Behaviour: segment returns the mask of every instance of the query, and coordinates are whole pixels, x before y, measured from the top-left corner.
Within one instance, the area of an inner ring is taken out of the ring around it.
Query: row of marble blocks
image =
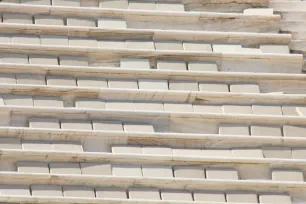
[[[231,191],[227,192],[217,191],[196,191],[192,192],[184,190],[177,190],[149,188],[131,187],[127,189],[112,187],[98,187],[96,188],[84,186],[66,186],[54,185],[32,184],[31,186],[19,185],[0,185],[0,191],[2,195],[34,196],[65,197],[77,197],[94,198],[115,199],[158,200],[181,201],[191,201],[214,202],[218,202],[223,203],[227,202],[244,203],[254,203],[269,204],[274,203],[291,204],[291,199],[289,195],[284,193],[265,192],[257,194],[256,192],[240,191]]]
[[[153,50],[172,50],[187,51],[210,52],[216,52],[218,53],[223,52],[264,53],[273,53],[288,54],[290,53],[288,45],[274,45],[264,44],[259,46],[259,48],[245,48],[238,44],[213,44],[206,42],[205,43],[201,42],[184,41],[162,40],[147,41],[145,40],[120,40],[100,39],[77,37],[60,36],[52,35],[18,35],[10,34],[12,35],[2,34],[0,37],[0,43],[27,44],[40,45],[52,45],[65,46],[78,47],[109,48],[130,49]],[[124,60],[123,63],[127,63]],[[52,44],[50,43],[52,40]]]

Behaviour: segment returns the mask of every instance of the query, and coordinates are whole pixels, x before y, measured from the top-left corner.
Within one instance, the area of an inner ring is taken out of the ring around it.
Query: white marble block
[[[225,194],[223,192],[217,191],[195,191],[194,194],[194,201],[207,202],[217,202],[224,203],[226,202],[225,198]]]
[[[156,90],[168,90],[168,81],[166,80],[149,79],[139,79],[138,81],[139,89]]]
[[[219,127],[219,134],[230,135],[250,135],[249,128],[247,125],[231,124],[220,124]]]
[[[50,164],[49,162],[50,172],[52,174],[81,174],[80,166],[79,163],[75,163],[61,162],[51,162]]]
[[[284,147],[270,147],[266,146],[268,147],[262,147],[263,154],[265,158],[275,158],[290,159],[292,158],[291,149],[292,148]]]
[[[305,137],[306,135],[306,127],[302,126],[296,126],[288,125],[284,125],[283,127],[283,131],[284,137]]]
[[[108,86],[109,88],[124,89],[138,89],[138,84],[136,80],[122,79],[109,79],[108,82]]]
[[[122,122],[116,121],[98,121],[94,120],[93,122],[92,120],[93,125],[93,129],[95,130],[110,131],[123,131],[123,127]]]
[[[76,141],[52,141],[52,148],[54,151],[58,151],[73,152],[83,152],[83,148],[81,143]]]
[[[161,190],[161,196],[162,200],[173,201],[193,201],[192,194],[190,192],[183,190],[174,190],[171,189],[167,190]]]
[[[184,4],[180,3],[176,3],[164,2],[156,2],[156,10],[166,11],[175,12],[183,12],[185,11],[184,7]]]
[[[127,24],[125,20],[124,19],[106,18],[101,18],[99,19],[98,20],[98,27],[102,28],[113,29],[125,29],[127,28]]]
[[[12,36],[12,43],[15,44],[27,44],[38,45],[40,44],[40,40],[39,36],[33,35],[16,35]]]
[[[110,101],[106,102],[106,109],[113,110],[117,110],[134,111],[135,109],[134,104],[133,102],[125,101]]]
[[[186,71],[187,69],[185,61],[178,61],[162,60],[157,60],[157,69],[165,70],[182,71]]]
[[[143,165],[142,168],[142,173],[144,177],[165,177],[172,178],[173,176],[172,167],[170,166],[152,165]]]
[[[198,42],[184,42],[183,44],[184,50],[188,51],[192,51],[207,52],[212,52],[212,48],[211,44],[202,43]]]
[[[13,138],[15,137],[10,138],[6,137],[0,137],[0,148],[3,149],[22,149],[21,142],[19,138]]]
[[[290,54],[290,51],[288,45],[260,45],[260,48],[263,53],[271,53],[286,54]]]
[[[17,168],[18,172],[27,173],[44,173],[48,174],[49,172],[49,170],[48,163],[42,162],[38,162],[25,161],[21,162],[17,162]]]
[[[253,113],[252,110],[251,106],[239,105],[223,105],[222,108],[224,113],[227,114],[251,114]]]
[[[164,103],[164,107],[165,111],[170,112],[193,112],[193,108],[191,104],[179,103]]]
[[[273,15],[273,8],[246,8],[248,9],[244,9],[243,13],[245,14],[256,15]]]
[[[106,107],[105,102],[103,100],[97,99],[89,99],[79,98],[81,99],[76,99],[75,104],[76,107],[78,108],[95,109],[105,109]]]
[[[105,187],[95,188],[96,193],[96,197],[98,198],[109,199],[127,199],[127,194],[125,190],[126,189],[117,188],[113,187],[115,188],[110,187],[110,188]]]
[[[169,90],[184,91],[197,91],[199,90],[198,85],[198,83],[196,82],[190,81],[174,80],[170,80],[169,83]]]
[[[14,74],[10,74],[2,73],[0,75],[0,83],[3,84],[16,84],[16,78]]]
[[[203,113],[217,114],[221,114],[223,113],[222,106],[220,105],[193,105],[194,112]]]
[[[275,105],[252,105],[253,114],[260,115],[282,115],[282,113],[281,106]]]
[[[52,150],[52,146],[50,141],[33,140],[26,140],[22,141],[22,148],[26,150],[37,150],[50,151]]]
[[[174,176],[178,178],[188,178],[201,179],[205,179],[205,173],[204,168],[195,166],[175,166],[174,169]]]
[[[206,175],[207,179],[216,179],[233,180],[237,180],[239,179],[237,170],[233,169],[221,168],[209,168],[207,169],[206,170]]]
[[[92,125],[91,121],[79,120],[62,120],[61,123],[61,128],[63,129],[80,130],[92,130]]]
[[[26,95],[4,95],[3,97],[5,105],[20,106],[21,106],[22,103],[22,106],[33,106],[33,101],[32,96]]]
[[[229,52],[227,53],[239,52],[239,50],[243,47],[240,45],[224,44],[213,44],[212,47],[214,52]]]
[[[140,188],[134,187],[129,189],[129,199],[134,199],[151,200],[158,200],[162,199],[160,197],[159,189],[153,188]]]
[[[34,20],[35,24],[44,25],[49,25],[62,26],[66,25],[64,23],[64,18],[59,16],[45,15],[38,15],[34,17]]]
[[[60,124],[58,119],[54,118],[30,118],[29,121],[29,127],[32,128],[47,128],[56,129],[60,129]]]
[[[227,84],[217,83],[206,83],[200,82],[199,85],[199,89],[200,91],[213,92],[229,92],[229,89]]]
[[[52,5],[56,6],[60,6],[79,7],[80,5],[80,0],[52,0]]]
[[[261,149],[257,148],[234,148],[233,150],[232,148],[232,153],[234,157],[240,157],[257,158],[263,158],[263,153]]]
[[[141,146],[137,145],[113,145],[112,148],[112,153],[129,154],[142,154],[142,150]]]
[[[47,35],[40,35],[41,44],[44,45],[62,46],[68,46],[68,38],[67,36],[63,36]]]
[[[153,146],[143,146],[142,149],[142,153],[145,154],[164,155],[172,155],[172,149],[169,147]]]
[[[87,198],[95,198],[95,192],[93,188],[84,186],[63,186],[63,191],[64,197],[70,197]]]
[[[231,150],[229,149],[211,148],[213,149],[202,149],[201,152],[201,156],[208,157],[232,157],[233,155]]]
[[[90,38],[73,37],[70,37],[68,38],[69,46],[76,47],[92,47],[97,48],[98,46],[98,41],[96,39]]]
[[[127,44],[125,40],[99,40],[98,43],[98,47],[104,48],[108,48],[123,49],[127,47]]]
[[[5,63],[23,64],[29,64],[28,55],[26,54],[7,53],[0,53],[0,62]]]
[[[189,61],[188,64],[188,69],[189,71],[193,71],[210,72],[217,72],[218,70],[217,64],[209,62],[199,61]]]
[[[31,185],[31,188],[32,196],[39,196],[61,197],[63,196],[62,189],[63,188],[59,185],[40,184],[33,184],[35,185]]]
[[[306,158],[306,149],[304,148],[292,148],[292,158],[295,159],[301,159],[305,160]]]
[[[230,92],[239,93],[260,93],[260,90],[258,85],[256,84],[231,84],[230,87]]]
[[[23,185],[12,185],[2,184],[4,185],[0,185],[0,194],[3,196],[31,196],[31,195],[30,191],[29,186]]]
[[[88,61],[89,61],[87,56],[61,56],[59,57],[60,61],[60,65],[69,66],[88,66]]]
[[[127,40],[126,43],[126,47],[130,49],[138,49],[153,50],[155,49],[154,42],[151,40]]]
[[[304,182],[303,172],[299,170],[291,169],[285,169],[287,170],[279,169],[273,169],[272,172],[272,180],[279,181],[285,181],[300,182]]]
[[[183,50],[183,45],[181,41],[160,41],[156,40],[154,43],[156,51],[157,50]]]
[[[77,80],[77,86],[83,87],[102,88],[108,88],[107,80],[103,78],[87,77],[78,77]]]
[[[137,111],[164,111],[164,107],[162,103],[147,103],[145,102],[141,103],[135,102],[134,104],[136,112]]]
[[[99,7],[99,0],[80,0],[80,6],[83,7]]]
[[[292,202],[290,196],[286,194],[276,193],[261,193],[259,196],[259,202],[262,204],[264,204],[279,203],[284,204],[291,204]]]
[[[127,9],[128,7],[128,0],[100,0],[100,2],[99,7],[103,8],[107,8],[122,9]]]
[[[202,154],[202,150],[200,149],[194,149],[178,148],[172,148],[172,151],[173,155],[180,156],[201,156]]]
[[[44,96],[34,96],[33,98],[34,106],[47,107],[64,107],[63,101],[60,97]]]
[[[96,20],[91,18],[79,17],[68,17],[67,20],[67,26],[84,27],[96,27]]]
[[[112,175],[115,176],[124,176],[141,177],[142,175],[142,173],[141,166],[137,165],[124,165],[114,164],[116,165],[112,165]]]
[[[16,74],[16,78],[17,84],[23,84],[40,85],[46,85],[46,82],[45,75],[29,74]]]
[[[226,196],[227,202],[236,203],[258,203],[258,197],[256,192],[238,191],[234,191],[232,192],[227,192]]]
[[[112,175],[111,168],[111,164],[101,163],[80,163],[81,170],[82,174],[93,175]]]
[[[120,68],[127,69],[150,69],[150,63],[149,59],[133,58],[120,58]]]
[[[57,56],[45,55],[29,55],[29,62],[30,64],[34,64],[51,65],[59,65]]]
[[[153,125],[147,124],[136,124],[128,123],[124,123],[123,128],[124,126],[124,131],[127,132],[139,132],[150,133],[154,132],[154,128]]]
[[[56,86],[76,86],[76,79],[74,77],[68,76],[48,76],[46,77],[47,81],[47,85]]]
[[[153,2],[149,2],[141,1],[143,2],[135,1],[129,1],[128,9],[139,10],[156,10],[156,6],[155,2],[151,1]]]
[[[280,127],[272,126],[255,125],[252,125],[250,131],[251,129],[251,135],[254,136],[271,136],[280,137],[282,136],[282,132]]]
[[[4,13],[2,14],[3,18],[3,23],[10,23],[27,24],[33,24],[32,16],[28,14],[12,13]]]

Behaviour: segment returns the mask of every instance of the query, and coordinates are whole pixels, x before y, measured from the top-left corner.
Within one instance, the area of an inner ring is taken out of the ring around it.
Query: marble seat
[[[217,72],[218,70],[217,64],[211,62],[199,61],[189,61],[188,64],[188,69],[189,71],[193,71],[210,72]]]
[[[35,64],[52,65],[58,65],[58,60],[57,56],[47,55],[29,55],[29,63],[31,64]]]
[[[143,165],[142,168],[142,173],[144,177],[166,177],[171,178],[173,177],[173,173],[172,168],[171,166],[153,165]]]
[[[138,89],[138,84],[136,80],[122,79],[108,79],[108,86],[109,88],[124,89]]]
[[[91,122],[93,123],[93,128],[94,130],[111,131],[123,131],[123,127],[122,122],[118,121],[101,121],[95,120]]]
[[[18,172],[27,173],[49,173],[49,170],[48,163],[42,162],[21,161],[22,162],[17,162],[17,170]]]
[[[45,75],[31,74],[16,74],[16,80],[17,84],[23,84],[40,85],[46,85],[46,80]]]
[[[289,54],[290,52],[288,45],[260,45],[260,48],[263,53],[272,53],[285,54]]]
[[[59,59],[60,65],[67,66],[88,66],[89,63],[87,62],[89,61],[87,56],[68,56],[62,55],[64,56],[60,56]]]
[[[81,47],[98,47],[98,41],[96,39],[90,38],[73,37],[69,37],[68,41],[69,45],[69,46],[76,47],[74,46]]]
[[[8,63],[23,64],[29,64],[28,55],[26,54],[19,53],[21,54],[15,53],[0,53],[0,62],[4,63]]]
[[[54,151],[58,151],[73,152],[83,152],[83,147],[81,143],[77,141],[63,141],[57,140],[59,141],[52,141],[52,148]]]
[[[257,158],[263,158],[263,154],[262,149],[258,148],[233,148],[232,151],[233,156],[236,157],[240,157]]]
[[[61,98],[58,97],[44,96],[34,96],[33,98],[34,106],[43,107],[64,107],[63,99],[62,101]]]
[[[293,169],[273,169],[272,172],[272,180],[279,181],[289,181],[300,182],[304,182],[303,172],[299,170]]]
[[[123,29],[127,28],[127,24],[125,20],[124,19],[108,18],[102,18],[98,19],[98,24],[97,24],[99,28],[116,29]]]
[[[239,105],[223,105],[222,108],[224,113],[227,114],[251,114],[253,113],[252,110],[251,106]]]
[[[206,169],[206,175],[207,179],[213,179],[230,180],[237,180],[239,179],[237,170],[228,168],[210,168]]]
[[[125,40],[99,40],[98,43],[98,47],[105,48],[111,48],[122,49],[127,48],[127,44]]]
[[[103,78],[87,77],[77,77],[77,86],[81,87],[85,87],[100,88],[108,88],[107,80]]]
[[[234,52],[238,52],[238,50],[242,48],[242,46],[237,44],[214,44],[212,45],[213,51],[214,52],[227,52],[231,53]]]
[[[211,44],[204,43],[198,42],[183,42],[183,44],[184,50],[189,51],[195,51],[208,52],[212,52],[212,48]]]
[[[79,120],[62,120],[61,123],[61,129],[66,129],[83,130],[92,130],[92,126],[91,121]]]
[[[45,128],[60,129],[60,123],[58,119],[54,118],[30,118],[29,121],[29,127],[32,128]]]
[[[50,171],[51,174],[81,174],[80,165],[79,163],[75,163],[61,162],[51,162],[53,163],[49,163]]]
[[[231,84],[230,87],[230,92],[239,93],[260,93],[260,89],[258,85],[256,84]]]
[[[5,105],[16,106],[20,106],[21,103],[22,105],[23,106],[33,106],[33,101],[32,96],[26,95],[3,95],[3,97]]]
[[[12,38],[12,43],[15,44],[25,44],[38,45],[40,44],[40,40],[39,36],[35,35],[13,35]]]
[[[306,159],[306,149],[302,147],[298,148],[299,147],[295,148],[292,148],[292,158],[295,159]]]
[[[225,193],[224,192],[216,191],[196,191],[193,193],[194,197],[194,201],[205,202],[216,202],[225,203],[226,201],[225,197]]]
[[[33,24],[33,20],[31,15],[27,14],[15,13],[4,13],[2,14],[3,22],[4,23],[12,23],[29,24]]]
[[[46,45],[63,46],[68,46],[68,38],[67,36],[51,35],[40,35],[40,40],[42,45]],[[68,62],[69,59],[67,57],[67,61],[66,59],[62,57],[62,63],[64,63]]]
[[[35,185],[31,185],[31,188],[32,196],[40,196],[61,197],[63,196],[62,187],[60,185],[56,185],[40,184],[33,184]]]
[[[168,90],[168,81],[166,80],[149,79],[139,79],[138,81],[139,89],[154,90]]]
[[[156,146],[143,146],[142,149],[142,153],[145,154],[164,155],[172,155],[172,149],[170,147]]]
[[[213,92],[229,92],[229,89],[227,84],[217,83],[208,83],[200,82],[199,85],[199,89],[200,91]]]
[[[202,149],[201,152],[201,156],[208,157],[232,157],[233,155],[231,150],[229,149],[212,148],[208,148],[210,149]]]
[[[141,167],[140,165],[131,165],[133,164],[127,165],[128,164],[124,165],[115,164],[113,165],[112,166],[112,175],[115,176],[130,177],[140,177],[142,176],[142,172]]]
[[[22,147],[21,142],[19,138],[13,138],[15,137],[10,138],[6,137],[0,137],[0,149],[22,149]]]
[[[62,26],[66,25],[64,23],[64,18],[60,16],[44,15],[36,15],[34,18],[34,23],[40,25],[51,25]]]
[[[249,131],[249,127],[247,125],[233,124],[220,124],[219,127],[219,134],[230,135],[250,135]]]
[[[282,105],[282,109],[283,115],[290,116],[298,116],[298,113],[296,109],[297,107],[294,105]]]
[[[120,68],[127,69],[150,69],[150,64],[149,59],[137,58],[120,58]]]
[[[221,114],[223,113],[222,106],[220,105],[204,105],[200,104],[202,105],[193,105],[193,108],[194,112],[203,113],[217,114]]]
[[[0,194],[3,196],[29,196],[31,195],[30,191],[29,186],[23,185],[0,185]]]
[[[70,197],[87,198],[95,198],[95,192],[93,188],[84,186],[63,186],[63,193],[64,197]]]
[[[99,7],[104,8],[108,8],[123,9],[127,9],[129,4],[129,1],[127,0],[100,0]]]
[[[129,189],[129,199],[133,199],[150,200],[159,200],[161,199],[159,191],[159,189],[153,188],[140,188],[134,187]]]
[[[285,125],[283,127],[283,131],[284,137],[305,137],[306,135],[306,127],[301,126]]]
[[[135,109],[134,103],[129,101],[107,101],[106,104],[106,109],[113,110],[132,111],[136,110]]]
[[[113,187],[100,187],[95,189],[96,193],[96,197],[98,198],[109,199],[127,199],[127,191],[126,193],[125,189]]]
[[[164,107],[165,111],[170,112],[193,112],[193,108],[191,104],[183,103],[164,103]]]
[[[172,148],[172,152],[174,156],[201,156],[202,154],[202,150],[200,149],[194,149],[178,148]]]
[[[263,154],[265,158],[275,158],[290,159],[292,158],[291,149],[292,148],[284,147],[270,147],[266,146],[268,147],[262,147]]]
[[[276,106],[272,105],[252,105],[253,114],[260,115],[282,115],[282,113],[281,106],[275,105]]]
[[[93,175],[112,175],[111,164],[105,163],[87,163],[81,162],[80,165],[82,174]]]
[[[252,125],[250,128],[252,137],[253,136],[269,136],[282,137],[282,132],[280,127],[274,126],[270,126],[256,125]]]
[[[161,196],[162,200],[171,201],[193,201],[192,194],[190,192],[183,190],[161,190]]]
[[[256,192],[238,191],[234,191],[230,192],[227,192],[226,195],[227,202],[236,203],[258,203],[258,197],[256,193]]]
[[[183,50],[183,45],[181,41],[176,41],[162,40],[164,41],[159,40],[155,40],[154,43],[156,51],[157,50]]]
[[[92,18],[80,17],[67,17],[66,23],[67,21],[67,26],[82,27],[96,27],[96,20]]]
[[[75,100],[75,105],[77,108],[81,108],[98,109],[104,109],[106,108],[106,104],[105,101],[98,99],[89,99],[83,98],[79,98]]]
[[[141,146],[137,145],[113,145],[112,148],[112,153],[119,153],[136,154],[142,154],[142,150]]]
[[[187,69],[186,63],[183,61],[166,60],[157,60],[157,69],[164,70],[182,71],[186,71]]]
[[[205,172],[203,167],[191,166],[174,166],[174,176],[178,178],[186,178],[201,179],[205,179]]]
[[[138,49],[153,50],[155,49],[154,42],[150,40],[126,40],[126,47],[130,49]],[[131,5],[131,3],[129,3],[129,8]]]
[[[169,83],[169,90],[184,91],[197,91],[199,90],[198,85],[198,83],[193,81],[174,80],[170,80]]]
[[[259,202],[262,204],[281,203],[284,204],[291,204],[292,202],[290,196],[286,194],[276,193],[262,193],[260,194],[259,195]]]
[[[48,76],[46,77],[47,83],[47,85],[56,86],[76,86],[76,79],[74,77],[70,76]]]
[[[130,123],[124,123],[123,126],[125,132],[146,132],[146,133],[150,132],[154,132],[154,128],[153,125],[147,124],[138,124],[134,123],[136,124]]]
[[[25,150],[36,150],[51,151],[52,149],[52,145],[50,141],[34,140],[26,140],[22,141],[22,148]]]

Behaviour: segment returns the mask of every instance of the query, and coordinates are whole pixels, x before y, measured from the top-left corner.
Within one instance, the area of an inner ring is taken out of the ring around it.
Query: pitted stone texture
[[[38,15],[34,17],[34,20],[35,24],[46,25],[51,25],[62,26],[66,25],[64,23],[64,18],[59,16],[42,15]]]

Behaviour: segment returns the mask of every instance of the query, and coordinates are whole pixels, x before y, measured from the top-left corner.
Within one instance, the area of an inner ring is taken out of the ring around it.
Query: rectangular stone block
[[[172,167],[170,166],[152,165],[143,165],[142,168],[142,172],[143,176],[148,177],[168,177],[172,178],[173,176]]]
[[[35,185],[31,185],[31,188],[32,196],[39,196],[62,197],[63,195],[62,191],[62,187],[59,185],[40,184],[33,184]]]
[[[174,169],[174,176],[178,178],[190,178],[205,179],[205,173],[204,168],[195,166],[175,166]]]
[[[31,196],[31,195],[30,191],[29,186],[23,185],[14,185],[2,184],[4,185],[0,185],[0,194],[3,196]]]
[[[84,27],[96,27],[96,20],[91,18],[79,17],[67,17],[67,26]]]
[[[99,7],[99,0],[80,0],[80,6],[83,7]]]
[[[63,36],[47,35],[40,35],[41,44],[43,45],[47,45],[62,46],[68,46],[68,38],[67,36]]]
[[[168,11],[175,12],[181,12],[185,11],[184,6],[185,5],[180,3],[160,2],[156,2],[156,10]]]
[[[191,71],[198,71],[213,72],[217,72],[218,70],[217,64],[209,62],[197,61],[189,61],[188,64],[188,70]]]
[[[133,111],[135,110],[134,104],[133,102],[125,101],[110,101],[106,102],[106,109],[114,110],[118,110]]]
[[[233,124],[220,124],[219,127],[219,134],[230,135],[250,135],[249,128],[247,125]]]
[[[234,157],[240,157],[257,158],[263,158],[263,154],[262,149],[256,148],[239,148],[235,149],[232,149],[232,153]]]
[[[11,35],[1,34],[0,35],[0,43],[4,43],[11,44],[12,42],[12,36]]]
[[[273,105],[252,105],[253,114],[262,115],[282,115],[282,113],[281,106]]]
[[[306,127],[300,126],[284,125],[283,127],[283,131],[284,137],[305,137],[306,135]]]
[[[173,200],[178,201],[193,201],[192,194],[190,192],[183,190],[176,190],[168,189],[166,190],[161,190],[161,196],[162,200],[166,200],[173,201]]]
[[[52,0],[52,5],[55,6],[64,6],[75,7],[79,7],[80,5],[80,0]]]
[[[128,0],[100,0],[100,2],[99,7],[106,8],[122,9],[127,9],[128,7]]]
[[[46,76],[47,81],[47,85],[56,86],[76,86],[76,79],[74,77],[66,76]]]
[[[140,188],[134,187],[129,189],[129,199],[134,199],[151,200],[159,200],[161,199],[159,191],[159,189],[153,188]]]
[[[76,141],[52,141],[52,149],[56,151],[60,151],[75,152],[83,152],[83,148],[81,143]]]
[[[283,170],[285,169],[273,169],[272,172],[272,180],[279,181],[287,181],[298,182],[302,182],[304,181],[303,172],[299,170],[292,169],[288,170],[290,169]]]
[[[222,114],[223,113],[222,106],[220,105],[193,105],[194,112],[203,113],[219,114]]]
[[[29,121],[29,127],[32,128],[47,128],[56,129],[60,129],[60,124],[58,119],[54,118],[30,118]]]
[[[135,109],[137,111],[164,111],[164,107],[162,103],[147,103],[143,102],[145,103],[134,103]]]
[[[64,197],[72,197],[89,198],[95,198],[95,192],[93,188],[84,186],[63,186],[63,193]]]
[[[222,108],[224,113],[227,114],[252,114],[253,112],[252,113],[252,108],[251,106],[237,105],[223,105]]]
[[[109,187],[111,188],[103,187],[101,188],[96,188],[96,196],[97,198],[110,199],[127,199],[127,194],[125,190],[126,189],[117,188],[113,187],[115,188]]]
[[[141,166],[137,165],[120,165],[114,164],[116,165],[112,165],[112,175],[115,176],[126,176],[141,177],[142,175]]]
[[[66,25],[64,23],[64,17],[59,16],[45,15],[38,15],[34,17],[34,22],[35,24],[44,25],[51,25],[62,26]]]
[[[292,157],[291,152],[291,148],[285,147],[262,147],[263,154],[265,158],[274,158],[291,159]]]
[[[246,8],[248,9],[244,9],[243,13],[245,14],[256,15],[273,15],[273,8]]]
[[[235,180],[239,180],[238,176],[238,172],[234,169],[220,168],[209,168],[207,169],[206,170],[206,175],[207,179],[214,179]]]
[[[282,111],[283,115],[290,116],[298,116],[298,114],[296,110],[296,106],[282,105]]]
[[[172,151],[173,155],[178,156],[201,156],[202,154],[202,153],[201,149],[193,149],[177,148],[172,148]]]
[[[139,79],[138,81],[139,89],[156,90],[168,90],[168,81],[166,80],[149,79]]]
[[[256,125],[252,125],[251,128],[251,135],[254,136],[269,136],[282,137],[281,127],[271,126]]]
[[[236,45],[230,44],[213,44],[212,47],[214,52],[226,52],[230,53],[237,52],[242,48],[242,46],[237,44]]]
[[[66,162],[60,163],[61,162],[54,163],[56,162],[51,162],[50,164],[49,162],[50,172],[52,174],[81,174],[80,165],[79,163],[70,163]]]
[[[62,101],[60,97],[41,96],[34,96],[33,98],[34,106],[47,107],[64,107],[63,100]]]
[[[32,16],[28,14],[12,13],[3,13],[2,15],[3,23],[10,23],[27,24],[33,24]]]
[[[175,103],[164,103],[164,107],[165,111],[170,112],[193,112],[193,109],[192,104]]]
[[[77,86],[84,87],[89,87],[104,88],[108,88],[107,80],[103,78],[86,77],[78,77],[77,80]]]
[[[49,170],[48,163],[42,162],[37,162],[25,161],[23,162],[17,162],[17,168],[18,172],[27,173],[44,173],[49,174]]]
[[[88,61],[89,61],[87,56],[61,56],[59,57],[60,61],[60,65],[67,66],[88,66]]]
[[[57,56],[43,55],[29,55],[29,60],[30,64],[35,64],[52,65],[59,65]]]
[[[161,60],[157,60],[157,69],[166,70],[182,71],[186,71],[187,69],[185,61],[177,61]]]
[[[289,54],[290,52],[288,45],[260,45],[260,48],[263,53],[272,53],[285,54]]]
[[[306,149],[304,148],[292,148],[292,158],[295,159],[306,159]]]
[[[29,64],[28,56],[27,54],[23,54],[7,53],[0,53],[0,62],[5,63],[23,64]]]
[[[127,132],[143,132],[147,133],[150,132],[150,133],[154,132],[154,128],[153,125],[147,124],[138,124],[124,123],[123,128],[124,126],[124,131]]]
[[[16,78],[14,74],[10,74],[2,73],[0,75],[0,83],[5,84],[16,84]]]
[[[226,202],[225,198],[225,194],[223,192],[217,191],[195,191],[194,194],[194,201],[207,202],[224,202],[224,203]]]
[[[77,130],[75,129],[82,130],[92,130],[92,126],[91,121],[79,120],[62,120],[61,123],[61,128],[64,129],[70,129]]]
[[[52,146],[50,141],[46,141],[30,140],[26,140],[22,142],[22,148],[26,150],[37,150],[50,151],[52,150]]]
[[[255,84],[231,84],[230,87],[230,92],[239,93],[260,93],[260,90],[259,85]]]
[[[81,170],[82,174],[93,175],[112,175],[111,168],[111,164],[101,163],[80,163]]]
[[[89,99],[79,98],[81,99],[76,99],[75,104],[77,108],[81,108],[98,109],[105,109],[106,107],[105,102],[99,99]]]
[[[227,202],[238,203],[258,203],[258,200],[256,192],[238,191],[233,191],[231,192],[227,192],[226,195]]]
[[[24,84],[41,85],[46,85],[46,82],[45,75],[29,74],[16,74],[16,78],[17,84]]]
[[[122,40],[99,40],[98,43],[98,47],[105,48],[110,48],[123,49],[127,47],[126,41]]]
[[[193,51],[208,52],[212,52],[212,48],[211,44],[196,42],[184,42],[183,44],[184,50],[189,51]]]
[[[157,50],[183,50],[183,45],[181,41],[174,41],[166,40],[162,41],[156,40],[154,43],[156,51]]]
[[[128,9],[129,7],[129,9],[138,10],[155,10],[156,8],[155,2],[148,2],[142,1],[144,2],[133,1],[129,1]]]
[[[197,82],[191,81],[174,80],[169,80],[169,90],[187,91],[199,91],[198,84]]]
[[[98,47],[98,41],[96,39],[88,38],[71,37],[69,37],[68,42],[69,42],[69,46],[86,47]]]
[[[143,146],[142,149],[142,153],[145,154],[164,155],[172,155],[172,149],[169,147],[153,146]]]
[[[149,59],[132,58],[120,58],[120,68],[127,69],[150,69],[150,63]]]
[[[154,50],[155,48],[154,43],[153,41],[145,40],[127,40],[126,43],[126,47],[130,49],[139,49]],[[144,3],[140,3],[138,4],[142,4]],[[129,6],[131,5],[130,3]]]
[[[136,80],[120,79],[108,79],[108,86],[109,88],[124,89],[138,89],[138,84]]]
[[[98,20],[98,27],[102,28],[115,29],[125,29],[127,28],[127,24],[125,20],[123,19],[101,18],[99,19]]]
[[[116,121],[92,121],[93,125],[93,129],[95,130],[110,131],[123,131],[123,129],[122,122]]]
[[[3,149],[22,149],[21,142],[19,138],[12,138],[4,137],[0,137],[0,148]]]
[[[259,202],[262,204],[278,203],[287,204],[292,204],[290,196],[286,194],[276,193],[261,193],[259,196]]]
[[[201,83],[203,82],[199,83],[199,89],[200,91],[215,92],[229,92],[229,89],[227,84],[215,83]]]
[[[32,96],[24,95],[3,95],[3,97],[5,105],[18,106],[20,106],[22,103],[22,106],[33,106],[33,101]]]
[[[21,0],[21,4],[27,4],[42,5],[51,5],[51,0]]]
[[[219,149],[215,148],[217,149],[202,149],[201,152],[201,156],[210,157],[232,157],[233,155],[232,156],[232,151],[229,149]]]
[[[39,36],[33,35],[16,35],[12,36],[12,43],[15,44],[33,44],[38,45],[40,44],[40,40]]]
[[[127,154],[142,154],[142,149],[140,145],[130,145],[126,144],[128,145],[113,145],[112,148],[112,153]]]

